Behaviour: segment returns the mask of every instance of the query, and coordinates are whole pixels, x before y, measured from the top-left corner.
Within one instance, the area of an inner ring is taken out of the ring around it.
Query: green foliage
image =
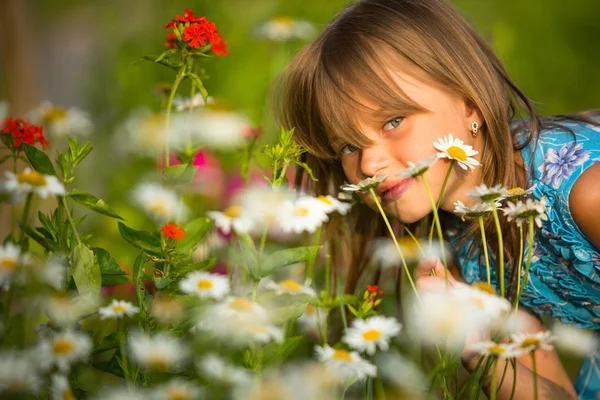
[[[102,281],[101,270],[94,258],[94,252],[91,251],[89,247],[81,243],[74,247],[70,255],[70,267],[69,274],[73,279],[79,293],[91,293],[99,296]]]
[[[56,176],[56,172],[48,156],[42,151],[33,146],[26,143],[22,143],[23,148],[24,147],[27,158],[33,168],[38,172],[43,174]]]
[[[71,198],[81,205],[87,208],[107,216],[118,219],[123,219],[106,204],[103,200],[99,199],[91,194],[81,190],[74,189],[67,194]]]
[[[154,255],[158,255],[162,254],[160,237],[156,234],[150,232],[133,229],[122,223],[118,222],[119,231],[122,237],[129,243],[135,247],[141,249],[150,254]]]

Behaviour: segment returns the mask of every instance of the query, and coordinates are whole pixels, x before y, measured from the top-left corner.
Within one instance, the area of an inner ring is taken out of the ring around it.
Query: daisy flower
[[[542,221],[547,221],[548,219],[546,212],[546,198],[542,196],[542,199],[538,201],[528,198],[526,202],[520,201],[515,205],[515,204],[509,201],[502,210],[509,221],[515,220],[518,226],[528,222],[529,217],[534,217],[535,224],[541,229]]]
[[[346,215],[348,211],[353,205],[346,203],[342,202],[330,195],[325,196],[320,194],[317,198],[322,204],[323,210],[324,208],[325,213],[329,214],[333,212],[337,212],[342,215]]]
[[[2,351],[0,354],[0,393],[13,392],[11,393],[21,392],[38,393],[41,387],[43,381],[39,374],[37,359],[31,354],[27,352]]]
[[[140,311],[140,309],[129,302],[123,300],[119,300],[113,299],[110,305],[99,309],[98,311],[101,319],[113,318],[117,319],[121,318],[125,316],[132,316]]]
[[[207,102],[205,103],[204,99],[201,93],[196,93],[193,98],[185,97],[178,95],[177,94],[173,100],[173,105],[177,111],[191,110],[196,108],[203,107],[207,104],[214,104],[214,99],[211,95],[207,98]]]
[[[56,374],[51,376],[51,390],[50,392],[52,400],[75,400],[75,397],[72,392],[68,379],[65,375],[60,375]]]
[[[464,144],[462,140],[453,137],[452,132],[448,136],[444,136],[444,138],[438,138],[438,141],[433,143],[433,146],[440,152],[436,155],[440,158],[447,158],[456,161],[461,168],[465,170],[471,169],[471,170],[480,165],[478,161],[471,157],[476,155],[480,152],[473,150],[472,146]]]
[[[196,367],[203,373],[203,375],[210,379],[219,381],[229,385],[235,385],[246,384],[251,381],[251,374],[245,369],[232,364],[227,360],[215,354],[206,354],[200,361]]]
[[[327,310],[319,307],[318,313],[316,307],[308,303],[304,312],[296,321],[305,332],[313,336],[319,336],[319,327],[323,325],[327,316]]]
[[[44,310],[53,325],[64,326],[71,324],[80,316],[94,312],[98,308],[99,300],[96,296],[90,293],[81,294],[75,297],[72,297],[65,293],[58,293],[53,296],[46,298],[41,306]]]
[[[577,355],[586,356],[597,351],[600,346],[600,339],[591,331],[570,326],[560,323],[555,323],[552,329],[552,333],[555,338],[555,342],[558,347]]]
[[[377,373],[377,367],[361,357],[357,352],[340,349],[335,349],[327,345],[315,347],[318,360],[324,363],[330,373],[338,375],[345,381],[364,380],[368,377],[374,377]]]
[[[160,400],[195,400],[203,397],[203,392],[200,386],[181,378],[175,378],[168,382],[155,387],[149,394],[149,399]]]
[[[221,299],[230,292],[230,284],[228,278],[225,276],[201,271],[197,271],[188,274],[185,278],[178,283],[181,291],[188,294],[194,294],[202,298],[206,298]]]
[[[163,323],[167,324],[176,323],[182,320],[184,316],[184,310],[180,301],[178,301],[176,297],[172,298],[168,298],[167,296],[155,296],[152,301],[151,313],[154,318]]]
[[[40,364],[47,368],[56,365],[61,372],[68,372],[72,364],[79,361],[83,361],[87,359],[92,349],[92,342],[88,335],[70,330],[57,334],[51,339],[44,340],[38,345],[38,349],[36,353],[39,357]]]
[[[361,181],[356,184],[352,184],[346,183],[340,187],[342,191],[354,193],[352,192],[368,192],[372,188],[376,188],[380,184],[387,179],[388,175],[383,175],[379,177],[375,175],[365,179]]]
[[[29,259],[28,255],[21,253],[21,250],[19,246],[11,242],[7,242],[2,246],[0,246],[0,286],[10,283],[18,271],[18,267],[28,263]]]
[[[29,118],[37,124],[43,125],[51,136],[60,137],[79,135],[85,136],[90,134],[92,130],[92,125],[89,114],[75,107],[72,107],[68,109],[55,105],[46,100],[30,113]]]
[[[537,185],[538,184],[534,184],[533,186],[527,189],[524,189],[520,187],[514,187],[507,190],[507,194],[505,195],[505,199],[511,200],[513,199],[517,199],[517,200],[523,197],[530,195],[535,189]]]
[[[390,318],[377,315],[364,320],[356,319],[341,340],[346,343],[351,347],[358,350],[363,351],[370,355],[374,355],[377,346],[383,351],[387,351],[389,347],[389,342],[391,338],[399,334],[402,325],[394,318]]]
[[[546,350],[552,350],[553,348],[552,342],[554,339],[550,331],[542,331],[534,333],[515,333],[510,336],[515,346],[527,352],[533,352],[539,349]]]
[[[316,292],[311,288],[307,286],[301,284],[294,280],[290,279],[284,280],[280,282],[276,282],[268,278],[266,278],[261,281],[261,283],[265,289],[274,290],[278,295],[287,294],[295,295],[300,294],[304,294],[312,296],[316,296]]]
[[[34,193],[43,198],[47,198],[49,196],[65,196],[65,190],[63,185],[56,176],[42,174],[29,168],[25,168],[24,170],[16,175],[9,171],[5,171],[5,175],[7,178],[3,185],[4,190],[18,196],[25,194]]]
[[[283,204],[278,218],[279,224],[282,231],[288,233],[292,232],[297,233],[301,233],[305,231],[313,233],[325,222],[329,219],[320,201],[313,197],[305,196],[294,201],[290,201]]]
[[[209,104],[193,113],[182,113],[176,114],[173,118],[173,130],[189,134],[194,141],[201,145],[210,149],[233,150],[240,147],[244,143],[243,126],[248,125],[249,121],[245,116],[235,110],[231,110],[218,106]]]
[[[519,357],[525,353],[523,350],[517,347],[512,344],[498,343],[490,341],[481,342],[475,343],[468,345],[469,349],[477,352],[483,356],[494,356],[506,359]]]
[[[486,184],[482,184],[477,186],[472,190],[466,193],[468,196],[477,201],[482,201],[500,200],[504,198],[508,193],[508,189],[504,186],[502,184],[498,184],[490,188]]]
[[[234,204],[221,212],[215,211],[209,211],[206,215],[215,221],[215,226],[222,231],[226,235],[230,233],[232,229],[239,234],[244,234],[249,232],[253,227],[253,220],[245,213],[243,208]]]
[[[242,335],[247,336],[250,341],[257,342],[264,344],[268,343],[272,341],[279,343],[283,342],[284,338],[284,333],[282,329],[272,325],[262,324],[251,324],[240,327]]]
[[[492,207],[490,202],[481,202],[477,203],[472,206],[468,207],[463,204],[462,201],[459,200],[454,203],[455,207],[454,214],[462,214],[461,219],[465,222],[465,217],[472,218],[477,218],[485,215],[492,212]],[[501,207],[501,203],[495,202],[496,207]]]
[[[144,183],[137,186],[133,193],[134,202],[138,204],[149,217],[161,222],[166,222],[169,220],[174,220],[179,218],[184,219],[188,212],[187,208],[179,198],[176,193],[159,185],[150,183]]]
[[[129,335],[128,346],[131,358],[139,365],[147,369],[159,372],[166,372],[177,368],[184,362],[187,352],[183,344],[175,337],[165,333],[158,333],[152,336],[137,333]]]
[[[473,308],[471,312],[480,312],[483,319],[487,319],[494,321],[508,313],[511,309],[511,305],[509,301],[503,297],[497,296],[493,288],[485,283],[480,283],[472,286],[466,284],[458,283],[453,286],[449,292],[450,295],[455,297],[460,300],[464,300],[468,306]]]
[[[416,164],[412,162],[408,161],[409,168],[405,169],[397,174],[406,178],[417,177],[422,175],[439,159],[436,155],[432,157],[419,160]]]
[[[317,31],[314,25],[307,21],[294,19],[295,18],[284,16],[279,16],[265,22],[258,26],[255,33],[260,37],[275,42],[284,42],[301,39],[308,39],[314,35]]]
[[[256,229],[267,226],[277,221],[282,209],[283,205],[295,201],[295,195],[288,190],[259,187],[253,187],[244,191],[241,196],[241,206],[248,216],[254,223]]]

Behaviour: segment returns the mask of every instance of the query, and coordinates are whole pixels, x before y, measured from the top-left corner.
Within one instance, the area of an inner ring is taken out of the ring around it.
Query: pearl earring
[[[477,133],[479,128],[479,124],[475,121],[474,120],[471,124],[471,127],[472,135],[474,138],[477,137]]]

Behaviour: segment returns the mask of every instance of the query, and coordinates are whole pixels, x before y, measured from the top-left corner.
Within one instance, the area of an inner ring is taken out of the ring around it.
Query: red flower
[[[262,132],[262,127],[260,127],[254,128],[246,124],[242,125],[243,131],[243,137],[247,139],[257,138],[261,136]]]
[[[210,38],[213,39],[218,36],[218,41],[213,43],[212,39],[211,42],[213,45],[212,49],[215,54],[215,55],[219,56],[220,55],[227,56],[229,52],[227,48],[226,49],[227,41],[223,41],[219,35],[215,34]]]
[[[162,228],[162,232],[165,236],[170,237],[176,241],[180,240],[185,237],[185,229],[181,228],[176,224],[169,222],[167,225]]]
[[[165,43],[165,47],[172,49],[176,48],[177,47],[176,42],[176,35],[173,33],[168,33],[167,36],[167,40]]]
[[[192,9],[186,9],[184,15],[185,16],[176,15],[175,18],[165,25],[165,28],[175,28],[175,24],[178,23],[190,23],[201,22],[205,20],[205,17],[198,17],[194,16],[192,11],[190,10]]]
[[[207,37],[205,36],[206,34],[203,24],[192,24],[184,29],[183,33],[184,35],[183,40],[187,42],[191,47],[198,48],[202,45],[202,46],[206,44]]]
[[[14,139],[14,147],[20,147],[23,142],[33,145],[37,143],[41,144],[43,148],[46,148],[49,144],[44,135],[42,126],[33,125],[22,119],[7,118],[4,122],[4,126],[1,133],[11,135]]]
[[[383,291],[378,288],[378,285],[367,285],[367,290],[375,295],[377,295],[381,297],[383,297],[384,294]]]

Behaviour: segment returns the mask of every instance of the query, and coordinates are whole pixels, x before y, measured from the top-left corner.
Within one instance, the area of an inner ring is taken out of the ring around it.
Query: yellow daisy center
[[[412,238],[405,236],[399,238],[398,241],[403,251],[403,255],[407,258],[415,258],[417,255],[417,247],[414,240]]]
[[[240,217],[242,212],[242,208],[238,206],[231,206],[226,209],[223,212],[224,215],[229,218],[235,219]]]
[[[62,399],[65,400],[76,400],[76,399],[70,390],[64,390],[62,394]]]
[[[380,338],[381,334],[381,332],[377,330],[372,329],[363,333],[363,338],[368,341],[374,341]]]
[[[261,325],[256,325],[251,327],[251,331],[256,334],[260,334],[267,333],[268,331],[268,330],[265,326]]]
[[[531,337],[526,339],[521,343],[521,347],[524,348],[529,348],[527,347],[533,346],[537,347],[539,344],[539,339],[538,339],[534,337]]]
[[[152,213],[162,216],[166,216],[167,214],[168,209],[167,204],[164,200],[160,199],[155,199],[152,203],[149,208]]]
[[[308,304],[310,305],[307,305],[305,312],[310,315],[314,314],[316,312],[316,308],[312,305]]]
[[[301,285],[297,282],[293,280],[284,280],[286,281],[282,281],[279,285],[281,289],[290,291],[294,292],[298,292],[302,289],[302,285]]]
[[[6,270],[14,270],[18,264],[16,259],[8,258],[2,258],[4,259],[0,259],[0,268]]]
[[[331,355],[332,359],[336,359],[341,360],[347,362],[352,362],[352,359],[349,352],[345,350],[335,350],[332,356]]]
[[[26,172],[22,172],[17,175],[17,179],[19,183],[24,184],[28,184],[35,187],[42,187],[47,185],[47,181],[45,177],[41,174],[40,174],[32,170]]]
[[[519,194],[525,191],[524,190],[524,189],[520,187],[516,187],[508,189],[508,193],[512,195]]]
[[[290,17],[286,16],[279,16],[274,18],[275,21],[281,24],[288,25],[290,25],[294,23],[294,19]]]
[[[490,285],[486,283],[482,282],[479,282],[472,284],[472,288],[473,287],[480,290],[490,294],[492,295],[496,295],[496,292],[494,288]]]
[[[43,117],[45,123],[48,123],[57,121],[65,119],[66,115],[66,111],[62,108],[57,106],[51,106],[45,113]]]
[[[450,146],[446,151],[448,155],[457,160],[465,162],[467,159],[467,155],[465,151],[460,147],[456,146]]]
[[[67,339],[59,339],[53,342],[53,353],[56,354],[60,355],[64,355],[68,354],[72,352],[74,348],[73,342]]]
[[[212,281],[206,279],[202,279],[200,280],[199,280],[197,285],[199,289],[204,290],[212,289],[213,285]]]
[[[167,391],[167,399],[170,400],[184,400],[191,399],[191,393],[185,388],[179,387],[175,387],[177,388],[168,388]]]
[[[328,205],[332,205],[333,203],[328,197],[321,195],[317,197],[318,199],[319,200],[323,202]]]
[[[504,347],[497,345],[493,345],[487,348],[490,353],[501,354],[505,353],[506,349]]]
[[[472,297],[471,300],[472,303],[477,307],[481,309],[482,309],[485,307],[485,303],[484,302],[481,298],[477,297]]]
[[[168,371],[169,367],[169,365],[166,359],[161,355],[152,355],[149,361],[149,368],[155,371]]]
[[[293,215],[296,216],[303,217],[308,215],[309,214],[309,210],[307,208],[303,207],[296,207],[293,211]]]
[[[116,305],[112,306],[112,311],[115,312],[125,312],[127,309],[127,307],[123,305]]]
[[[249,300],[245,298],[241,297],[235,297],[233,301],[231,301],[230,306],[230,307],[239,312],[248,312],[252,311],[253,303]]]

